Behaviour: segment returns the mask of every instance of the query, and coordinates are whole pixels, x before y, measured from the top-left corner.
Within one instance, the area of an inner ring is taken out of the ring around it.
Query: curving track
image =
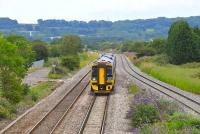
[[[89,108],[88,109],[87,113],[83,121],[80,129],[78,133],[79,134],[103,134],[104,132],[105,125],[108,106],[109,98],[109,96],[96,96],[91,103]]]
[[[187,94],[181,93],[178,91],[163,84],[162,83],[155,80],[154,80],[148,76],[148,77],[143,74],[134,68],[132,67],[130,62],[127,58],[127,57],[123,55],[124,56],[120,56],[120,57],[122,64],[123,67],[126,73],[133,77],[137,80],[146,85],[170,97],[179,102],[190,109],[198,114],[200,114],[200,102],[198,100],[199,98],[197,99],[187,96]]]

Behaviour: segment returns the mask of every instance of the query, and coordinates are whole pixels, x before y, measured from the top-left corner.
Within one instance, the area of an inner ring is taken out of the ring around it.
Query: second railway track
[[[53,109],[46,114],[28,133],[31,134],[37,134],[41,133],[42,134],[46,134],[53,133],[53,132],[58,125],[60,123],[67,113],[78,99],[79,97],[86,88],[88,86],[89,82],[89,71],[71,90],[67,93],[66,94]]]
[[[132,68],[128,60],[125,56],[120,56],[123,68],[124,68],[125,72],[129,74],[129,75],[133,77],[144,84],[162,93],[177,101],[190,109],[200,115],[200,103],[193,98],[186,96],[188,95],[182,94],[172,89],[170,89],[170,87],[165,86],[158,82],[151,80],[153,79],[148,78]]]

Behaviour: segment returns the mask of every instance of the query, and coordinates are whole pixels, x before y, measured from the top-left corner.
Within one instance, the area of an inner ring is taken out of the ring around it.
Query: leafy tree
[[[61,64],[70,70],[74,70],[74,69],[79,67],[80,65],[80,59],[78,55],[70,55],[62,57],[61,62]]]
[[[75,35],[68,35],[63,37],[62,37],[60,42],[61,44],[62,55],[64,55],[77,54],[77,53],[82,51],[83,46],[82,46],[80,37]]]
[[[0,34],[0,38],[3,38],[3,34],[1,32]]]
[[[9,70],[3,70],[2,68],[1,73],[1,80],[0,80],[2,84],[2,96],[9,100],[11,103],[15,104],[19,102],[20,102],[20,101],[23,97],[23,88],[24,88],[21,84],[21,79],[17,77],[17,75],[11,72],[6,72]]]
[[[23,57],[18,52],[18,48],[16,45],[9,42],[5,39],[4,38],[0,38],[0,58],[1,56],[0,65],[0,89],[2,93],[2,96],[9,100],[12,103],[18,103],[22,97],[23,90],[23,86],[21,84],[21,80],[23,77],[25,73],[25,69],[26,69],[24,65],[25,61]]]
[[[23,57],[25,61],[25,66],[27,70],[30,66],[31,66],[33,61],[34,61],[34,55],[31,49],[31,43],[25,38],[24,37],[12,34],[9,35],[5,38],[11,43],[12,43],[16,44],[17,48],[17,53],[18,53]]]
[[[147,46],[146,46],[141,49],[139,51],[136,55],[138,56],[136,57],[150,56],[156,55],[154,54],[156,53],[154,48]]]
[[[33,42],[32,51],[34,51],[36,54],[36,60],[40,60],[44,59],[46,62],[48,58],[48,51],[47,44],[44,42],[38,40]]]
[[[199,30],[198,26],[197,26],[193,28],[194,33],[198,35],[199,37],[200,35],[200,28]]]
[[[198,53],[197,45],[194,41],[192,31],[189,26],[187,22],[185,21],[180,20],[178,21],[177,21],[173,24],[172,25],[169,31],[168,39],[167,52],[167,53],[170,58],[172,63],[179,64],[185,63],[188,62],[194,61],[197,59]]]
[[[52,57],[59,57],[61,54],[61,50],[60,45],[51,45],[50,48],[49,55]]]
[[[157,38],[159,39],[155,39],[151,42],[150,43],[149,47],[151,47],[155,49],[156,54],[159,54],[167,52],[166,51],[166,45],[167,43],[165,39],[161,39]]]

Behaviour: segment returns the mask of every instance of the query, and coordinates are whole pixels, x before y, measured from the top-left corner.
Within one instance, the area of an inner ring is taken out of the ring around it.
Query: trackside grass
[[[35,86],[34,86],[30,89],[30,93],[29,94],[31,97],[33,101],[37,101],[39,99],[43,98],[48,95],[51,91],[53,86],[55,83],[56,82],[52,82],[48,81],[46,82],[42,82],[38,84]]]
[[[25,105],[32,105],[36,103],[34,102],[37,102],[50,94],[56,85],[57,85],[56,82],[48,81],[44,82],[41,82],[36,85],[33,86],[29,88],[29,92],[28,93],[25,97],[23,101],[21,101],[19,105],[23,106],[23,105],[27,106]]]
[[[139,59],[136,63],[136,64],[141,70],[154,77],[164,82],[168,83],[177,87],[183,90],[194,93],[199,94],[200,94],[200,63],[188,63],[183,65],[179,65],[163,64],[159,64],[154,60],[151,59],[153,58],[149,58],[145,59]]]
[[[140,90],[136,85],[132,84],[128,86],[128,92],[129,94],[133,94],[133,95],[139,92]]]

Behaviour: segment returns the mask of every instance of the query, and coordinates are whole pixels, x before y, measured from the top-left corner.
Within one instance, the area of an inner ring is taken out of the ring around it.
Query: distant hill
[[[131,20],[115,21],[115,22],[100,20],[102,21],[93,21],[87,22],[81,21],[77,21],[53,20],[55,19],[49,20],[45,20],[39,19],[37,24],[19,24],[16,20],[12,20],[8,18],[0,18],[0,32],[7,34],[12,33],[22,35],[30,39],[40,39],[48,41],[66,34],[75,34],[80,35],[83,40],[88,43],[93,43],[99,41],[113,41],[134,40],[132,39],[139,40],[149,40],[153,38],[166,37],[170,26],[174,21],[182,19],[187,20],[191,27],[197,26],[200,27],[200,16],[194,16],[192,17],[187,17],[169,18],[161,17],[153,19],[145,19]]]

